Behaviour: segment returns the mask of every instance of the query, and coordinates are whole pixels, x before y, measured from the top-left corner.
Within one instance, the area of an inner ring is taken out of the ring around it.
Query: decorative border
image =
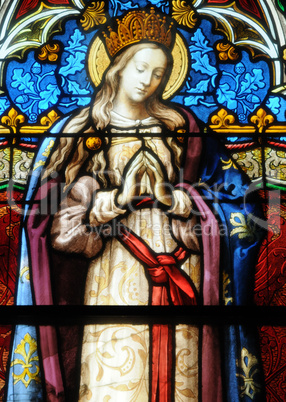
[[[234,114],[233,114],[224,108],[221,108],[212,115],[210,119],[209,128],[213,131],[220,134],[260,134],[258,135],[264,134],[275,135],[286,134],[286,125],[279,125],[275,123],[275,117],[262,108],[258,109],[255,114],[251,115],[250,120],[253,125],[247,124],[238,124]],[[14,107],[9,109],[8,113],[1,118],[0,135],[9,134],[43,134],[47,132],[54,123],[54,122],[61,117],[53,110],[49,112],[46,116],[42,117],[39,125],[23,125],[25,122],[25,116],[19,113]]]

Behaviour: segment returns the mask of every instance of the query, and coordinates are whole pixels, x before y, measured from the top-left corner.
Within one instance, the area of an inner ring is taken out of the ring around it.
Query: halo
[[[173,62],[173,66],[171,74],[167,83],[162,97],[165,100],[171,97],[182,85],[186,77],[188,70],[188,53],[182,37],[176,32],[175,43],[172,52]],[[104,45],[104,44],[98,35],[90,49],[88,60],[88,69],[92,82],[96,87],[100,85],[104,73],[109,66],[111,62]]]

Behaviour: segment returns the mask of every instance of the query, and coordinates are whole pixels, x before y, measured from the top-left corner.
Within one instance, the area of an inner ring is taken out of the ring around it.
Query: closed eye
[[[158,79],[162,79],[164,72],[164,70],[162,69],[157,69],[153,72],[153,76],[157,79],[160,80]]]

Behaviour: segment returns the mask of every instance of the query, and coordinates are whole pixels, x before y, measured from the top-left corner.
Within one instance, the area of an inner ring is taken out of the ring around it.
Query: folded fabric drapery
[[[196,297],[193,285],[191,279],[184,275],[183,271],[180,270],[179,265],[188,255],[188,251],[180,247],[171,254],[157,254],[152,250],[139,238],[135,234],[122,224],[119,224],[118,239],[142,264],[145,267],[147,275],[151,280],[151,305],[196,305]],[[152,338],[151,342],[152,352],[152,393],[151,402],[170,402],[172,398],[172,362],[173,354],[172,350],[173,338],[173,330],[172,325],[158,324],[152,325]]]

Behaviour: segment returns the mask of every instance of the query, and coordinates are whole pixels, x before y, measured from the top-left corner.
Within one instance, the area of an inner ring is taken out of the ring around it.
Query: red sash
[[[147,244],[139,238],[122,224],[119,227],[118,238],[121,242],[142,264],[145,268],[147,274],[151,279],[152,283],[151,296],[151,305],[196,305],[196,298],[193,285],[190,279],[184,275],[178,266],[186,257],[188,252],[181,247],[171,254],[157,254],[147,246]],[[152,339],[151,343],[152,351],[152,393],[151,402],[170,402],[172,399],[172,383],[173,333],[171,325],[154,324],[152,327]],[[170,301],[168,294],[169,287]]]

